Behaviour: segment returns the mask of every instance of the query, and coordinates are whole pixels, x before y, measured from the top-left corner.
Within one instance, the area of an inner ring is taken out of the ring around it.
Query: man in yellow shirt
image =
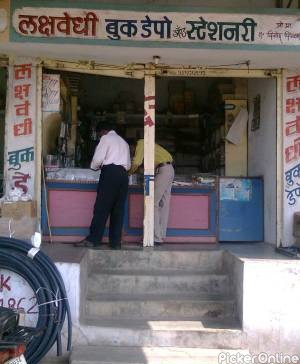
[[[154,244],[157,246],[162,244],[166,236],[167,227],[169,215],[169,208],[172,184],[174,177],[173,159],[170,153],[158,144],[155,144],[155,169],[156,169],[154,186],[155,190],[154,199]],[[132,165],[129,174],[133,174],[143,162],[144,156],[144,140],[140,139],[137,143],[134,158],[133,156]]]

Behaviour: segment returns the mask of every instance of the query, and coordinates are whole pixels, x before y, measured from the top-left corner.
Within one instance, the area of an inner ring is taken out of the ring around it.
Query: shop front
[[[110,10],[89,6],[85,9],[74,5],[64,8],[56,4],[47,7],[21,6],[18,1],[12,1],[12,29],[10,42],[19,46],[20,53],[33,61],[37,70],[37,101],[35,117],[37,121],[34,172],[21,172],[36,177],[28,179],[32,196],[37,202],[37,214],[45,240],[72,242],[82,239],[87,233],[91,218],[99,173],[90,170],[89,166],[97,141],[95,130],[97,124],[108,120],[113,122],[118,133],[127,140],[133,152],[137,140],[144,138],[144,167],[131,177],[125,215],[123,241],[135,243],[143,241],[144,246],[153,246],[154,144],[160,144],[172,154],[176,166],[172,192],[170,214],[166,241],[170,243],[215,243],[219,241],[265,241],[279,244],[282,239],[282,210],[283,204],[282,165],[282,108],[283,76],[280,66],[282,62],[272,56],[279,50],[297,49],[297,41],[293,35],[296,30],[294,15],[274,13],[263,14],[202,12],[198,17],[192,12],[155,9],[148,9],[147,13],[138,8],[132,10],[116,9]],[[32,152],[23,162],[33,162]],[[11,67],[19,58],[11,55]],[[25,50],[24,41],[30,45],[30,54]],[[289,25],[289,34],[280,30]],[[7,183],[7,192],[10,188],[9,173]],[[30,142],[20,149],[28,149]]]
[[[150,5],[122,6],[76,1],[4,0],[0,5],[0,121],[1,117],[1,94],[5,91],[4,197],[1,201],[0,234],[33,241],[30,258],[35,259],[40,247],[54,260],[63,277],[71,310],[74,333],[72,359],[78,353],[87,358],[91,352],[98,360],[108,347],[106,362],[113,357],[124,358],[124,349],[130,356],[137,349],[139,356],[137,361],[147,362],[146,350],[158,349],[162,355],[154,359],[164,361],[166,349],[172,358],[190,349],[215,351],[249,349],[251,353],[299,353],[299,322],[294,318],[297,311],[299,262],[286,259],[275,252],[275,247],[294,244],[293,216],[300,206],[299,142],[300,92],[299,11],[232,9],[188,7],[166,7]],[[45,244],[49,242],[73,243],[85,237],[89,230],[100,172],[88,168],[97,144],[96,125],[107,121],[113,122],[116,131],[129,143],[132,157],[137,140],[144,138],[144,164],[131,176],[126,206],[121,250],[76,248],[67,244]],[[175,164],[166,246],[152,249],[154,242],[154,214],[155,142],[170,152]],[[3,293],[3,306],[10,301],[34,304],[32,291],[20,296],[19,281],[14,288]],[[3,33],[1,26],[3,2],[7,24]],[[187,351],[188,360],[203,361]],[[216,244],[220,242],[249,243],[251,244]],[[2,280],[11,279],[4,270]],[[183,356],[177,362],[186,362]]]
[[[269,135],[258,119],[253,117],[252,130],[248,126],[248,90],[251,83],[255,86],[258,79],[231,77],[224,69],[222,78],[211,71],[211,77],[179,77],[173,76],[157,77],[161,69],[159,65],[155,72],[155,97],[152,102],[155,106],[155,141],[170,152],[174,158],[176,174],[173,184],[170,213],[166,242],[213,243],[219,241],[264,241],[264,178],[270,178],[270,171],[264,170],[264,162],[258,169],[257,173],[248,170],[256,164],[251,145],[256,141],[255,130],[260,130],[263,145],[272,142],[276,146],[276,133]],[[95,129],[97,124],[109,120],[113,122],[117,131],[129,142],[132,152],[137,141],[144,137],[143,93],[145,80],[122,78],[120,70],[114,76],[101,76],[105,69],[99,69],[97,74],[83,73],[76,64],[66,63],[66,67],[77,67],[77,72],[65,71],[61,64],[59,69],[50,62],[43,72],[43,156],[46,182],[42,200],[42,225],[45,236],[57,241],[72,241],[81,239],[87,234],[93,211],[99,173],[88,169],[97,143]],[[123,242],[141,242],[143,238],[144,197],[147,192],[147,179],[144,186],[143,169],[131,176],[125,216]],[[275,88],[266,105],[258,106],[263,110],[272,108],[276,98],[275,76],[260,78],[268,85],[266,93]],[[243,124],[235,135],[227,136],[238,139],[232,143],[225,139],[231,127],[238,123]],[[275,121],[267,120],[267,127],[276,130]],[[176,74],[184,73],[186,69],[176,69]],[[248,143],[250,130],[253,141]],[[274,234],[270,225],[268,234]],[[248,163],[249,152],[252,158]],[[50,96],[56,94],[56,100]],[[271,193],[267,198],[274,198]],[[277,113],[274,107],[273,116]]]

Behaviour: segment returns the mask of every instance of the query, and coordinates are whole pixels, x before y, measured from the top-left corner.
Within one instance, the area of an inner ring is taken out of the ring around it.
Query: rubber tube
[[[12,238],[4,237],[0,237],[0,268],[6,269],[15,272],[24,278],[35,293],[39,310],[38,318],[36,328],[37,332],[42,331],[41,336],[35,336],[27,345],[25,355],[26,360],[30,364],[37,364],[47,353],[56,342],[57,346],[57,354],[61,356],[62,350],[61,337],[61,333],[66,316],[68,321],[68,331],[67,350],[71,351],[72,335],[72,323],[70,309],[63,280],[57,268],[50,258],[40,250],[33,258],[28,257],[28,253],[32,246],[24,241]]]

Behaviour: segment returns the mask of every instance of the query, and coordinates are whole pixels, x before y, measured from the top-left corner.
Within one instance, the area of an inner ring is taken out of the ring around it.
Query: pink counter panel
[[[217,239],[216,235],[217,227],[216,215],[217,201],[217,194],[215,189],[211,187],[173,187],[171,200],[169,221],[167,235],[167,242],[181,243],[185,242],[192,243],[215,243]],[[55,181],[48,181],[46,195],[44,190],[44,197],[47,196],[48,205],[49,219],[53,240],[64,242],[72,242],[80,240],[88,234],[88,229],[91,221],[96,192],[97,184],[91,183],[70,183]],[[143,188],[135,186],[130,186],[126,206],[123,235],[122,240],[125,242],[141,242],[143,233]],[[46,239],[49,234],[45,205],[45,198],[43,198],[42,219],[43,234]]]
[[[196,230],[200,229],[207,230],[209,227],[209,219],[210,197],[209,195],[195,195],[181,194],[179,195],[174,195],[171,197],[169,221],[168,224],[168,229],[191,229]],[[142,194],[130,193],[128,197],[129,210],[128,211],[128,224],[130,228],[142,228],[143,224],[143,219],[144,199]]]

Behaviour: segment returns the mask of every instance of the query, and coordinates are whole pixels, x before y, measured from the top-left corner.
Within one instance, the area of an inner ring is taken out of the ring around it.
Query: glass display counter
[[[45,240],[49,237],[49,224],[51,229],[52,241],[71,242],[80,240],[88,234],[90,222],[91,222],[97,187],[97,180],[61,180],[48,177],[45,184],[46,188],[43,192],[42,215],[42,229]],[[217,183],[197,183],[181,182],[176,177],[172,190],[167,236],[166,241],[172,243],[215,243],[217,239],[217,208],[218,202]],[[140,185],[130,185],[126,204],[122,242],[141,242],[143,234],[144,196],[144,188]],[[106,239],[108,231],[106,231],[104,240]],[[71,175],[65,172],[66,177]]]

